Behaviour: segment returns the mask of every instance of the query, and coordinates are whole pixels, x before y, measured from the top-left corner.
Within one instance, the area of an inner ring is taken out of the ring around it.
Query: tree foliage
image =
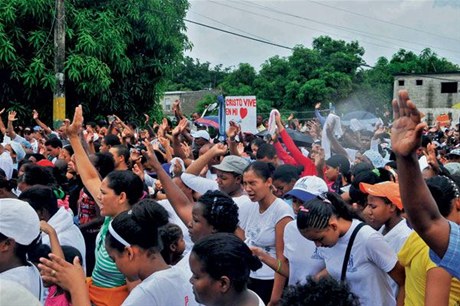
[[[144,112],[153,111],[156,99],[165,88],[165,77],[169,75],[175,63],[182,59],[182,51],[190,46],[185,33],[184,17],[188,8],[187,0],[100,0],[96,1],[82,0],[69,0],[65,2],[66,44],[66,60],[65,64],[67,109],[70,115],[75,104],[83,103],[90,117],[99,114],[107,114],[115,112],[133,118]],[[54,1],[42,0],[2,0],[0,4],[0,75],[2,82],[0,89],[0,100],[3,105],[8,101],[16,101],[40,110],[43,115],[51,116],[52,94],[54,86],[54,70],[53,27],[56,22],[55,18]]]
[[[340,40],[335,40],[326,36],[321,36],[314,40],[310,49],[301,45],[296,46],[290,56],[284,58],[277,56],[267,59],[261,66],[258,72],[248,64],[241,64],[233,69],[219,67],[221,81],[217,83],[217,88],[221,88],[225,95],[256,95],[258,103],[258,112],[266,114],[273,108],[291,112],[311,110],[316,102],[334,103],[340,111],[344,112],[361,109],[381,114],[389,109],[393,93],[393,76],[397,73],[428,73],[454,71],[459,71],[460,67],[439,56],[430,49],[425,49],[418,55],[412,52],[401,49],[389,59],[383,57],[379,58],[373,67],[367,68],[362,58],[365,50],[356,42],[347,42]],[[208,81],[210,73],[214,70],[209,69],[209,63],[203,64],[196,61],[181,65],[181,73],[185,75],[196,75],[197,78],[190,77],[193,81],[200,80],[204,76]],[[187,83],[180,86],[187,87]]]

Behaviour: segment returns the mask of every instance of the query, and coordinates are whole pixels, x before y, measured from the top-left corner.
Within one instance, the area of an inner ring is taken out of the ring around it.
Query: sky
[[[365,50],[364,59],[367,64],[372,66],[380,56],[389,58],[401,48],[412,51],[418,54],[425,48],[430,48],[440,56],[460,65],[460,0],[389,0],[385,1],[375,0],[359,1],[299,0],[295,1],[285,0],[272,1],[268,0],[190,0],[190,7],[186,18],[188,20],[291,48],[300,44],[310,48],[313,38],[323,35],[347,41],[357,40]],[[185,53],[186,55],[214,65],[221,64],[225,67],[237,67],[239,63],[248,63],[258,70],[265,61],[274,56],[287,57],[293,52],[288,49],[261,43],[214,30],[186,21],[188,39],[193,45],[192,50]]]

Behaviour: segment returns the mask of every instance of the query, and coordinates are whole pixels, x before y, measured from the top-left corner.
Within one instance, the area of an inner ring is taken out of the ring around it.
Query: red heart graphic
[[[247,108],[240,108],[240,115],[243,120],[246,116],[247,116],[248,112]]]

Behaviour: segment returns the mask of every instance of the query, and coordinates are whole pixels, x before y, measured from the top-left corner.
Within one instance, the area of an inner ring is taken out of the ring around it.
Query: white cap
[[[192,132],[191,135],[195,138],[202,138],[207,140],[208,141],[210,140],[210,136],[208,132],[204,130],[199,130],[195,132]]]
[[[17,243],[26,246],[31,244],[40,234],[40,223],[39,218],[36,212],[27,202],[16,199],[0,199],[0,233],[6,236],[6,237],[14,239]]]
[[[283,197],[295,197],[304,202],[308,201],[323,193],[328,192],[328,187],[324,180],[316,176],[306,176],[299,179],[295,184],[292,190],[286,193]]]

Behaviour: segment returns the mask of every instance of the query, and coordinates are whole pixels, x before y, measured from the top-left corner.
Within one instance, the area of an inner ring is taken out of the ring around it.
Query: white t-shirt
[[[272,257],[276,258],[275,235],[275,227],[278,222],[285,217],[289,217],[293,219],[293,210],[288,204],[281,199],[277,198],[268,208],[267,210],[262,213],[259,212],[259,205],[256,203],[248,209],[248,217],[245,223],[240,222],[240,225],[245,232],[247,245],[262,248]],[[274,279],[274,271],[269,267],[263,263],[263,267],[256,271],[252,271],[250,275],[252,278],[265,280]]]
[[[0,274],[0,279],[8,280],[17,282],[23,286],[35,296],[40,302],[44,303],[44,289],[42,279],[38,270],[33,264],[29,262],[29,266],[22,266],[5,271]],[[0,296],[0,305],[2,305],[1,300]]]
[[[388,243],[395,253],[398,253],[406,241],[409,236],[412,232],[412,230],[408,225],[406,219],[403,219],[395,226],[388,232],[384,235],[384,238]],[[385,225],[379,229],[379,231],[383,236],[383,233],[385,229]]]
[[[351,291],[356,294],[359,298],[361,305],[365,306],[378,305],[392,306],[396,305],[396,298],[388,282],[387,273],[393,269],[397,262],[397,256],[385,240],[382,235],[369,226],[365,226],[361,228],[356,237],[352,248],[347,268],[346,279]],[[339,238],[337,244],[330,248],[318,247],[318,255],[324,259],[328,273],[336,280],[340,281],[342,266],[346,250],[351,234],[360,221],[353,220],[351,227],[343,237]]]
[[[407,224],[406,219],[403,219],[395,226],[388,232],[383,236],[384,238],[396,254],[398,254],[400,250],[406,241],[408,237],[412,232],[412,230]],[[399,288],[398,284],[388,275],[387,277],[389,281],[395,296],[397,296]],[[378,230],[382,235],[385,229],[385,225]]]
[[[297,227],[296,220],[293,220],[286,225],[284,233],[284,256],[289,260],[289,285],[295,285],[298,281],[302,284],[306,283],[306,278],[309,276],[313,276],[325,268],[325,262],[317,253],[317,248],[314,243],[301,235]]]
[[[184,184],[191,189],[200,194],[203,194],[210,190],[218,190],[219,188],[216,180],[215,179],[207,178],[187,173],[182,173],[181,178]]]
[[[189,252],[193,246],[193,242],[192,242],[188,231],[188,227],[186,225],[180,218],[170,203],[169,200],[165,199],[157,202],[162,206],[163,206],[168,213],[169,215],[169,222],[177,225],[181,228],[186,246],[186,249],[184,253]]]
[[[243,224],[247,224],[249,216],[253,207],[254,206],[258,207],[258,203],[252,202],[249,197],[245,194],[242,195],[238,197],[232,197],[232,198],[237,205],[238,207],[238,216],[240,228],[241,226]]]
[[[192,286],[187,275],[185,275],[183,269],[172,267],[165,270],[159,271],[152,274],[133,289],[122,305],[125,306],[146,306],[144,305],[155,306],[171,305],[178,306],[190,306],[199,305],[196,301],[192,290]]]

